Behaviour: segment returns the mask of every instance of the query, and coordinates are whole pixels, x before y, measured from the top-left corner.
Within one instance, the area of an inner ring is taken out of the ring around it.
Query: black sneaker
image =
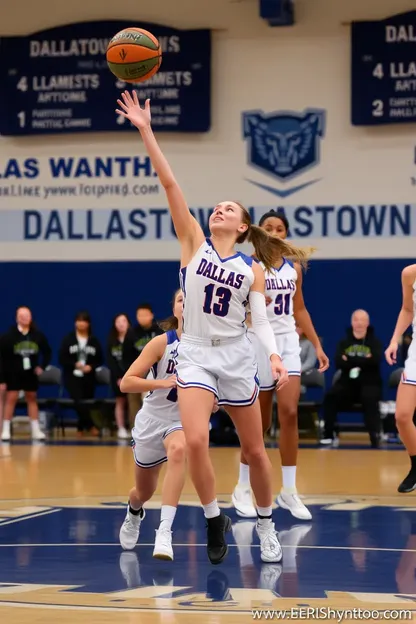
[[[401,493],[409,493],[415,490],[416,488],[416,473],[411,470],[410,470],[408,474],[399,486],[398,488],[398,492]]]
[[[231,530],[231,519],[223,513],[221,511],[220,515],[213,518],[207,519],[207,551],[210,562],[215,565],[221,563],[228,553],[228,546],[225,539],[225,533]]]
[[[374,449],[379,449],[381,445],[381,437],[379,433],[375,432],[372,432],[369,434],[371,447]]]

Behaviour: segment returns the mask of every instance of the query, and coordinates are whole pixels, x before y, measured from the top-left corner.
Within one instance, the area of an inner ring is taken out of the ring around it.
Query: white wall
[[[416,233],[416,205],[411,177],[416,175],[414,125],[365,129],[350,125],[350,53],[348,21],[352,19],[378,19],[413,8],[412,2],[403,0],[349,0],[297,0],[297,26],[288,29],[270,28],[258,16],[258,1],[193,0],[153,1],[138,14],[137,0],[125,0],[122,15],[106,2],[73,0],[69,3],[58,3],[48,0],[33,3],[25,0],[2,16],[2,34],[23,34],[72,22],[96,19],[131,19],[137,26],[142,21],[189,28],[211,27],[215,29],[213,40],[212,128],[209,134],[196,136],[158,136],[192,207],[208,209],[222,199],[236,198],[248,206],[256,206],[257,217],[269,207],[285,206],[290,220],[297,225],[297,242],[317,245],[319,257],[408,257],[413,255],[414,236],[400,236],[400,227],[392,237],[391,215],[405,214],[406,205],[411,205],[412,233]],[[53,179],[48,158],[87,156],[93,166],[95,156],[145,156],[138,136],[109,134],[65,137],[0,138],[0,189],[13,183],[39,187],[40,197],[0,197],[0,255],[0,259],[177,259],[178,251],[176,241],[154,241],[155,216],[147,216],[148,240],[72,241],[23,241],[22,215],[24,210],[78,210],[77,228],[86,234],[86,209],[93,209],[94,231],[104,233],[107,227],[110,209],[124,210],[123,219],[135,208],[167,208],[163,193],[126,197],[107,194],[99,198],[93,196],[44,198],[45,187],[61,186],[134,184],[131,180],[114,175],[112,179]],[[268,114],[278,110],[301,112],[309,108],[326,110],[326,129],[321,144],[321,157],[318,165],[285,184],[247,164],[247,144],[242,137],[242,112],[259,108]],[[10,158],[16,158],[21,166],[26,157],[39,160],[39,176],[31,180],[3,179]],[[371,205],[376,205],[375,214],[385,217],[381,236],[363,236],[362,218],[367,219]],[[252,184],[246,179],[278,189],[319,181],[285,199]],[[328,218],[328,232],[324,235],[321,205],[334,207]],[[151,177],[137,182],[154,186],[158,179]],[[162,227],[167,236],[170,223],[165,215]],[[355,235],[346,235],[352,218]],[[66,217],[64,212],[62,226],[66,231]],[[114,107],[114,102],[104,102],[104,106]],[[309,238],[301,236],[310,229]],[[352,207],[339,211],[345,205]]]

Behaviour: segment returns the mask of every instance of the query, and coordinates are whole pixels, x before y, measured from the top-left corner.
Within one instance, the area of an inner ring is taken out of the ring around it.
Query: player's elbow
[[[298,306],[296,305],[295,304],[293,313],[296,321],[298,319],[303,317],[307,311],[305,305]]]
[[[121,379],[120,386],[120,391],[124,393],[127,393],[131,391],[131,385],[130,380],[131,382],[131,377],[126,375]]]

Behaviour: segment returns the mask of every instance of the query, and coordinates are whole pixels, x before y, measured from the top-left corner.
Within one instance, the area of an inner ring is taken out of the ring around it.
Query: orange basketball
[[[140,28],[130,27],[119,32],[111,39],[107,47],[106,58],[110,71],[119,79],[126,82],[134,83],[146,81],[157,72],[160,67],[162,59],[162,54],[160,44],[156,37],[149,32]]]

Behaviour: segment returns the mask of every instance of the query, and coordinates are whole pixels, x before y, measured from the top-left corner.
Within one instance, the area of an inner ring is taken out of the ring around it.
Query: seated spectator
[[[298,325],[296,328],[296,330],[299,336],[301,352],[300,354],[301,362],[301,372],[303,373],[315,368],[317,358],[315,349],[312,343],[307,339],[302,330]]]
[[[71,332],[64,338],[59,351],[59,361],[63,369],[63,377],[64,385],[69,395],[74,401],[74,406],[78,416],[78,421],[77,425],[78,437],[82,437],[85,432],[95,435],[100,434],[92,420],[89,406],[83,405],[82,401],[94,398],[96,385],[95,370],[103,364],[103,355],[101,346],[97,338],[93,335],[90,316],[88,312],[84,311],[77,314],[75,318],[75,330]]]
[[[338,412],[357,402],[362,404],[365,425],[369,434],[372,448],[378,448],[380,444],[381,421],[379,410],[379,402],[382,396],[382,380],[380,367],[383,351],[381,342],[376,338],[367,312],[363,310],[357,310],[352,314],[351,326],[347,331],[346,337],[338,343],[335,360],[336,366],[341,373],[340,377],[324,397],[323,414],[325,425],[324,439],[320,440],[322,444],[336,443],[335,426]]]
[[[115,417],[118,430],[118,439],[131,439],[131,434],[126,430],[125,423],[125,415],[127,403],[126,394],[122,393],[120,389],[120,383],[126,371],[123,364],[123,345],[127,332],[130,327],[130,321],[126,314],[117,314],[114,319],[112,327],[109,334],[107,346],[107,361],[111,374],[111,379],[112,387],[115,397]]]
[[[3,369],[3,380],[6,385],[6,398],[1,441],[9,441],[11,437],[11,422],[20,391],[24,391],[31,425],[32,439],[37,440],[45,440],[45,435],[41,430],[39,424],[39,413],[37,400],[38,380],[39,376],[50,363],[51,359],[51,349],[45,335],[37,329],[33,321],[31,310],[27,307],[21,305],[16,312],[16,324],[12,326],[8,332],[1,337],[0,344],[1,357]]]
[[[140,354],[148,342],[156,336],[164,333],[160,326],[155,322],[153,310],[150,304],[144,303],[138,306],[136,312],[137,325],[129,329],[126,335],[123,345],[123,365],[126,371]],[[136,415],[142,405],[141,394],[128,393],[129,420],[130,426],[133,427]]]

